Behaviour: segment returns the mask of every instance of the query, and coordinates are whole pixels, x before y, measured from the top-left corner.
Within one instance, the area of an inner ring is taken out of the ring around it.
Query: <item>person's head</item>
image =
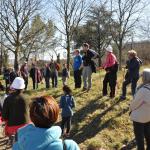
[[[13,91],[18,91],[19,93],[22,92],[25,87],[25,83],[23,78],[19,77],[16,77],[10,87],[10,89],[15,90]]]
[[[25,66],[27,66],[27,62],[25,60],[24,65]]]
[[[137,52],[135,50],[131,50],[129,51],[128,52],[128,58],[131,59],[137,57]]]
[[[83,47],[82,45],[83,49],[84,52],[85,50],[85,52],[89,50],[89,46],[90,47],[88,43],[83,43]]]
[[[36,66],[35,63],[32,63],[32,67],[34,68]]]
[[[77,56],[81,53],[80,52],[77,48],[75,51],[74,49],[74,55]]]
[[[51,63],[54,63],[54,60],[52,58]]]
[[[13,72],[14,70],[14,68],[10,68],[10,72]]]
[[[8,86],[6,89],[6,93],[7,95],[11,93],[11,90]]]
[[[107,54],[114,52],[113,51],[113,49],[111,45],[109,45],[106,49]]]
[[[36,127],[43,128],[49,128],[57,121],[59,114],[59,107],[56,101],[53,97],[49,96],[41,96],[43,97],[38,97],[34,99],[32,103],[30,105],[30,116],[31,120],[34,124]]]
[[[64,94],[71,95],[72,93],[72,91],[70,87],[66,85],[64,87],[63,85],[63,90]]]
[[[65,62],[63,65],[63,68],[67,68],[67,64]]]
[[[145,84],[150,83],[150,68],[147,68],[143,70],[142,77],[143,84]]]
[[[46,67],[50,66],[46,63],[45,66]]]

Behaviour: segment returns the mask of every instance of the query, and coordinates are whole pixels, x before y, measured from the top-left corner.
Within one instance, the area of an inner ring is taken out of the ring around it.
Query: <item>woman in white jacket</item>
[[[150,150],[150,69],[144,69],[143,74],[142,73],[143,84],[140,86],[138,88],[133,101],[132,101],[130,106],[131,112],[131,116],[130,116],[132,121],[133,121],[134,132],[137,145],[137,149],[140,150],[145,150],[144,145],[144,139],[146,140],[147,150]]]

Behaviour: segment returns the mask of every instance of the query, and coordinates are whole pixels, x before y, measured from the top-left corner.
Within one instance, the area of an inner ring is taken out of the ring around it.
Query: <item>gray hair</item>
[[[143,80],[143,84],[145,84],[150,83],[150,68],[145,68],[147,69],[144,69],[142,74]]]

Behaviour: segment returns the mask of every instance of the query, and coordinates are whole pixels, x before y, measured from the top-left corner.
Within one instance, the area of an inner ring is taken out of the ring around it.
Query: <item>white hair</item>
[[[150,83],[150,68],[145,68],[147,69],[144,69],[142,74],[143,80],[144,85],[145,84]]]

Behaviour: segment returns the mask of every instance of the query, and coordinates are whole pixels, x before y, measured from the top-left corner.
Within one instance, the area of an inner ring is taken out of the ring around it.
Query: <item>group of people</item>
[[[67,78],[69,78],[69,72],[65,63],[62,69],[63,94],[60,99],[59,105],[57,104],[55,99],[50,96],[46,96],[38,97],[33,100],[29,106],[28,101],[26,97],[24,97],[23,90],[27,89],[28,81],[28,76],[32,77],[33,85],[34,90],[38,84],[37,85],[39,79],[39,82],[42,75],[45,78],[46,88],[50,88],[50,77],[52,80],[52,87],[58,87],[58,71],[60,70],[60,66],[56,62],[52,61],[51,63],[45,65],[45,67],[41,72],[33,63],[30,72],[28,69],[27,63],[24,63],[20,70],[20,76],[19,74],[12,80],[10,88],[4,101],[1,110],[3,119],[6,123],[5,129],[5,133],[7,136],[16,135],[16,142],[13,147],[14,150],[34,150],[38,149],[43,150],[53,149],[60,150],[64,149],[71,150],[78,150],[79,148],[75,142],[71,140],[66,140],[64,141],[60,138],[62,134],[64,138],[70,136],[72,116],[73,116],[73,110],[76,106],[74,96],[73,98],[72,92],[69,86],[67,86]],[[142,75],[142,83],[137,89],[137,83],[140,77],[140,68],[142,61],[138,57],[136,51],[132,50],[128,52],[128,58],[125,69],[127,69],[124,79],[122,87],[122,93],[119,100],[126,100],[126,91],[127,85],[131,83],[131,88],[133,99],[130,106],[130,117],[133,122],[134,131],[135,137],[137,144],[138,150],[144,150],[144,137],[146,140],[147,150],[150,150],[150,69],[144,69]],[[73,66],[74,80],[75,84],[75,88],[81,88],[83,79],[83,91],[87,91],[91,90],[92,84],[92,73],[96,71],[96,66],[94,60],[100,56],[97,53],[89,48],[89,44],[85,43],[83,45],[83,56],[81,56],[79,50],[74,50]],[[114,98],[115,97],[117,81],[118,63],[117,59],[113,51],[112,45],[106,48],[106,59],[100,69],[105,69],[106,73],[103,82],[103,88],[102,93],[104,97],[108,95],[107,85],[109,84],[110,93],[109,98]],[[61,112],[62,119],[60,127],[54,125],[58,118],[60,109],[62,109],[62,114]]]
[[[50,88],[50,77],[52,80],[52,87],[57,87],[58,81],[58,72],[60,68],[59,64],[52,60],[50,63],[51,64],[46,64],[44,68],[39,69],[35,63],[32,63],[32,65],[30,69],[29,70],[28,64],[29,63],[25,62],[24,63],[21,67],[21,68],[16,71],[15,70],[10,68],[11,69],[4,69],[4,79],[6,84],[6,88],[10,86],[16,77],[22,77],[24,79],[25,83],[25,89],[26,91],[28,87],[28,83],[29,77],[31,77],[33,85],[33,89],[37,89],[40,82],[42,82],[43,78],[45,79],[46,87],[46,88]]]
[[[15,144],[13,146],[13,150],[47,150],[51,149],[56,150],[64,150],[62,149],[71,150],[79,150],[78,144],[72,140],[62,140],[61,137],[62,135],[66,137],[70,135],[71,122],[71,118],[73,114],[73,110],[71,109],[75,107],[75,102],[73,97],[71,94],[71,89],[67,86],[63,87],[64,94],[60,100],[59,106],[56,101],[53,97],[49,96],[45,96],[37,97],[29,103],[30,100],[24,96],[23,91],[25,88],[25,83],[22,77],[16,77],[10,87],[9,93],[5,99],[3,104],[1,114],[2,112],[2,118],[5,123],[5,135],[9,137],[15,136]],[[60,110],[62,108],[62,121],[61,126],[55,126],[54,124],[57,122]],[[67,124],[67,129],[65,132],[65,127]]]

